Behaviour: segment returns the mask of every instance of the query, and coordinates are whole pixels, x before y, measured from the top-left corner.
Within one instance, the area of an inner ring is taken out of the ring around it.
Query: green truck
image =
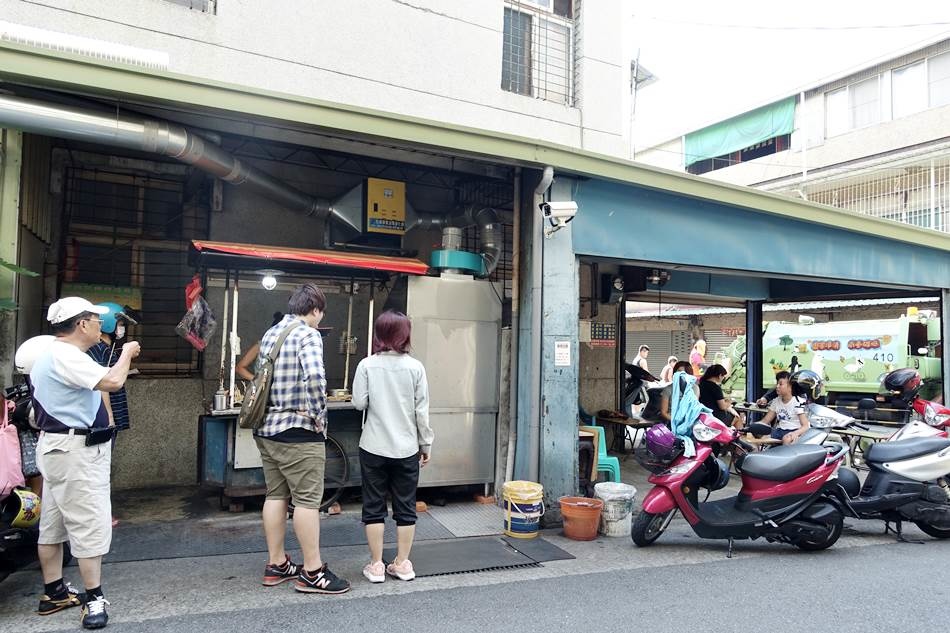
[[[774,386],[774,375],[782,370],[793,372],[799,369],[811,369],[823,377],[829,404],[846,404],[879,392],[881,377],[891,370],[904,367],[917,368],[925,382],[921,395],[929,399],[941,391],[941,356],[940,320],[934,313],[926,311],[889,319],[861,321],[834,321],[819,323],[805,317],[798,322],[767,322],[763,335],[763,369],[761,386],[764,390]],[[745,336],[740,336],[716,355],[716,360],[731,370],[723,389],[739,399],[745,398]]]

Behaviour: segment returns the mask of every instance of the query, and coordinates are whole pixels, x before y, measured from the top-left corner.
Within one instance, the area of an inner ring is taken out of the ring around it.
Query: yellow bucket
[[[527,481],[511,481],[503,484],[502,492],[503,506],[505,511],[504,526],[504,531],[506,535],[516,538],[530,539],[537,536],[540,517],[544,514],[543,499],[543,487],[538,483]]]

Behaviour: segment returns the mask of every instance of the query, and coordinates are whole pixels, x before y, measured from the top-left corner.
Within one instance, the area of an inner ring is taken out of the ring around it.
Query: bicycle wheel
[[[321,502],[320,509],[325,510],[338,500],[342,493],[348,478],[349,470],[348,459],[340,443],[331,436],[327,436],[325,444],[326,456],[323,497]]]

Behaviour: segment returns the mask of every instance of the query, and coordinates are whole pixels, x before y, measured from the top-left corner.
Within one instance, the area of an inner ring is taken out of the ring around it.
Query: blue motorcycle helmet
[[[98,304],[98,306],[107,308],[109,311],[101,317],[101,332],[108,334],[114,334],[120,319],[129,324],[136,325],[137,321],[128,315],[123,307],[113,302],[106,302]]]

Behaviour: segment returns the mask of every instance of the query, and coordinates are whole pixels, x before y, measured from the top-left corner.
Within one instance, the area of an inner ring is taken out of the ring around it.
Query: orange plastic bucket
[[[569,538],[582,541],[593,540],[597,537],[601,515],[604,505],[602,500],[594,498],[564,496],[559,499],[563,523],[564,535]]]

